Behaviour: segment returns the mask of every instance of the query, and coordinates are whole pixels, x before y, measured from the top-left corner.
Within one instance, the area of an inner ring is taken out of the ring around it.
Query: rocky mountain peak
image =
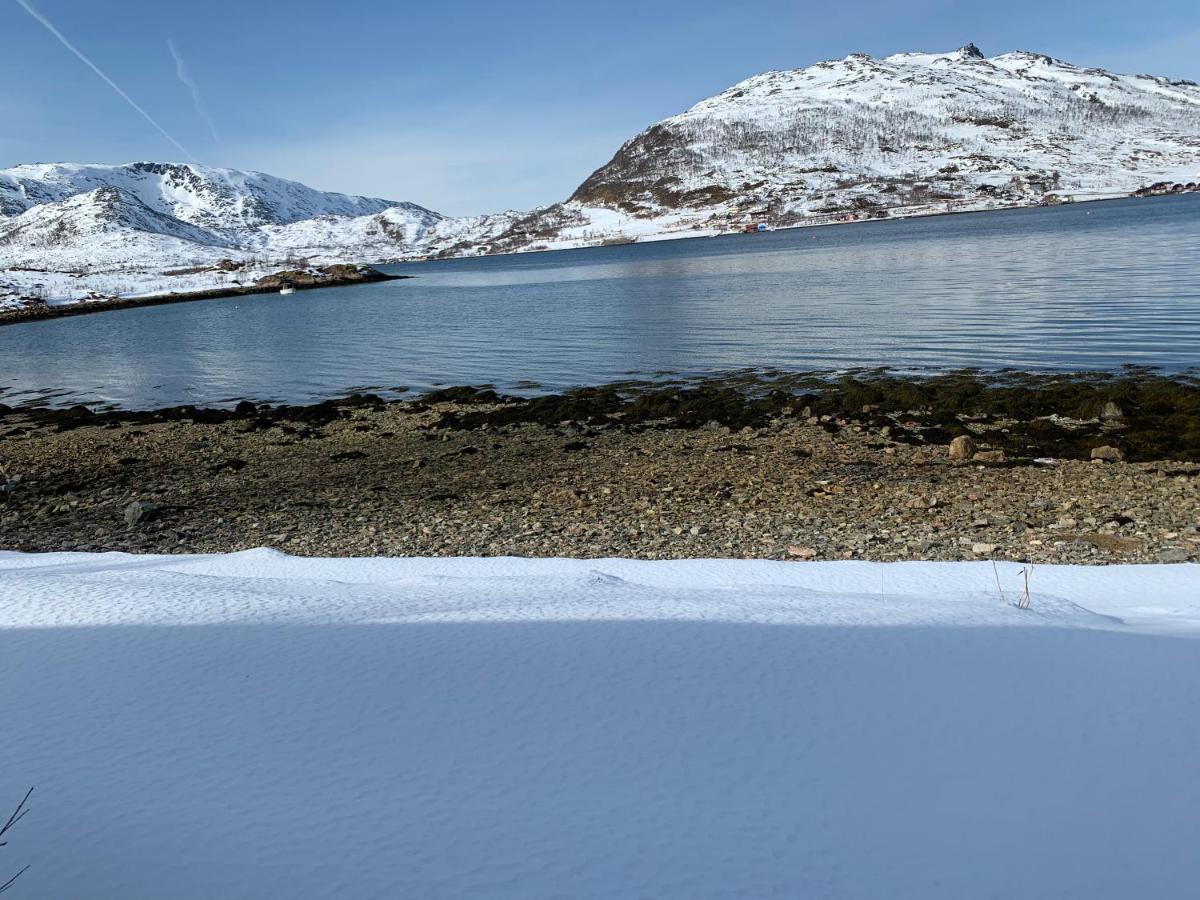
[[[1076,66],[1039,54],[1014,52],[987,59],[974,43],[950,53],[909,52],[875,60],[862,55],[752,78],[652,126],[622,146],[614,158],[584,181],[571,200],[582,207],[602,207],[636,218],[688,215],[722,230],[758,220],[776,225],[905,215],[916,209],[943,211],[964,203],[979,207],[1029,204],[1065,194],[1084,198],[1132,190],[1159,181],[1194,182],[1200,174],[1200,92],[1190,86]]]

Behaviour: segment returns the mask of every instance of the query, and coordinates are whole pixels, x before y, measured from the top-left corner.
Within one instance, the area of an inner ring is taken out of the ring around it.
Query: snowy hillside
[[[775,227],[1032,204],[1055,199],[1092,199],[1126,194],[1161,181],[1186,184],[1200,181],[1200,86],[1147,75],[1119,75],[1021,51],[987,58],[972,44],[948,54],[904,53],[877,60],[862,53],[796,70],[770,72],[748,79],[682,113],[655,124],[624,144],[611,160],[585,180],[568,201],[515,218],[512,228],[490,239],[494,251],[591,245],[613,241],[719,233],[759,223]]]
[[[663,898],[1176,898],[1194,895],[1200,872],[1199,720],[1194,713],[1200,684],[1200,566],[1037,567],[1025,610],[1023,568],[1013,563],[820,563],[510,559],[301,559],[261,550],[215,557],[0,553],[0,666],[5,692],[5,739],[0,748],[0,799],[5,817],[32,785],[31,812],[6,836],[0,881],[27,865],[11,896],[37,898],[362,898],[366,897]]]
[[[972,44],[950,54],[905,53],[879,60],[860,54],[798,70],[760,74],[651,127],[624,145],[612,160],[585,181],[571,199],[578,204],[612,207],[641,217],[688,209],[717,216],[751,215],[776,224],[792,224],[807,216],[876,211],[948,201],[1030,202],[1046,196],[1126,193],[1156,181],[1196,181],[1200,176],[1200,86],[1143,75],[1118,75],[1020,51],[987,59]]]
[[[12,266],[33,266],[53,262],[54,269],[110,268],[125,265],[131,260],[162,260],[164,264],[179,265],[219,259],[236,245],[229,234],[205,229],[151,208],[137,197],[108,186],[32,207],[11,219],[0,220],[0,252]]]
[[[384,200],[317,191],[302,184],[259,173],[179,164],[141,162],[119,166],[60,164],[25,165],[0,171],[0,215],[11,216],[38,205],[53,202],[103,187],[112,188],[143,203],[152,210],[201,227],[220,230],[243,229],[270,224],[286,224],[325,215],[363,216],[401,205],[414,211],[427,212],[410,204],[398,204]]]
[[[456,221],[414,205],[405,203],[391,206],[375,214],[353,217],[328,214],[287,224],[263,226],[247,238],[246,248],[266,259],[299,256],[331,261],[350,259],[356,261],[379,262],[396,260],[422,253],[430,230],[444,222]]]

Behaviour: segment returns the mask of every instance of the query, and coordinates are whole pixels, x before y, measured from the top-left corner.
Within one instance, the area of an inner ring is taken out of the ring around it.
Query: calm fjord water
[[[919,369],[1018,367],[1049,370],[1110,369],[1133,363],[1177,370],[1200,364],[1200,195],[819,228],[551,253],[415,264],[391,268],[416,279],[355,287],[125,310],[0,328],[0,402],[103,403],[135,408],[254,400],[303,402],[355,391],[425,390],[441,384],[494,384],[500,389],[550,390],[665,372],[696,374],[762,367],[802,370],[867,366]]]

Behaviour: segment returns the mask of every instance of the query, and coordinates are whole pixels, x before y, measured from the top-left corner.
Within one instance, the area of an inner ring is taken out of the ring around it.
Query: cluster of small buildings
[[[1156,182],[1156,183],[1140,188],[1133,192],[1133,197],[1142,197],[1166,194],[1177,194],[1200,191],[1200,182],[1175,183],[1169,182]]]

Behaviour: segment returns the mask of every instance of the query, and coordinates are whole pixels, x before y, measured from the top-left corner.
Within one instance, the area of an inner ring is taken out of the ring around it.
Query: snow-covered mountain
[[[760,74],[644,130],[626,143],[564,202],[531,211],[451,219],[410,203],[323,192],[268,175],[199,166],[143,162],[123,166],[27,165],[0,171],[0,281],[15,285],[23,268],[92,276],[113,272],[160,272],[226,260],[267,265],[301,257],[316,262],[373,261],[581,246],[736,230],[754,222],[778,226],[925,213],[1125,194],[1158,182],[1200,181],[1200,86],[1147,75],[1119,75],[1021,51],[987,58],[972,44],[947,54],[905,53],[878,59],[858,54],[796,70]]]
[[[952,53],[904,53],[880,59],[858,54],[796,70],[767,72],[742,82],[684,112],[650,126],[621,147],[612,160],[588,177],[567,202],[542,210],[497,241],[502,250],[528,241],[531,234],[614,239],[677,229],[727,229],[751,221],[790,225],[859,217],[1038,202],[1048,195],[1081,199],[1129,192],[1159,181],[1196,182],[1200,177],[1200,86],[1148,75],[1120,75],[1022,51],[988,58],[970,44]]]
[[[227,258],[265,257],[279,259],[297,255],[395,257],[419,240],[424,231],[444,217],[413,204],[318,191],[299,183],[257,173],[199,166],[141,162],[122,166],[58,164],[20,166],[0,172],[0,266],[98,272],[112,267],[169,268]]]
[[[120,240],[124,235],[133,234],[161,237],[169,240],[224,247],[232,243],[219,232],[201,227],[150,207],[140,199],[109,185],[32,207],[1,224],[5,246],[26,245],[60,249],[67,254],[83,243],[89,253],[99,250],[105,239],[110,236]]]
[[[214,229],[239,229],[293,223],[323,215],[360,216],[377,213],[394,206],[404,206],[413,211],[429,212],[418,207],[380,199],[317,191],[302,184],[259,173],[181,164],[141,162],[119,166],[56,164],[25,165],[0,171],[0,215],[13,216],[38,205],[58,201],[102,187],[110,187],[145,204],[148,208],[192,224]]]
[[[985,195],[1017,199],[1056,191],[1069,194],[1123,192],[1185,171],[1193,181],[1200,167],[1200,86],[1149,76],[1122,76],[1020,51],[987,59],[973,44],[949,54],[904,53],[878,60],[858,54],[804,69],[758,75],[655,125],[625,144],[611,161],[588,178],[572,198],[578,202],[626,207],[641,215],[682,208],[765,208],[784,219],[855,206],[891,206]]]

